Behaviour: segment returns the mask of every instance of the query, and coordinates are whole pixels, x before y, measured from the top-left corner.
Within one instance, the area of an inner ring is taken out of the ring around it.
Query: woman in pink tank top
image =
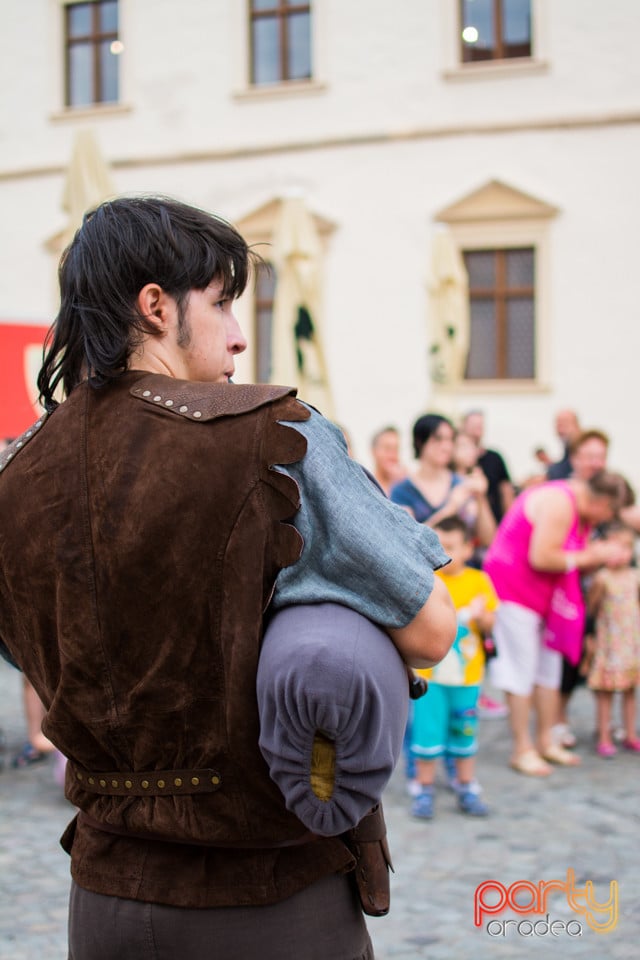
[[[580,633],[584,610],[578,582],[579,573],[602,565],[613,559],[611,547],[601,541],[589,542],[591,526],[610,520],[620,505],[622,479],[618,475],[601,472],[589,481],[574,479],[546,483],[528,490],[519,496],[503,519],[485,558],[484,568],[491,578],[501,602],[496,618],[495,637],[498,654],[490,665],[493,684],[506,692],[513,738],[512,767],[520,773],[544,777],[552,771],[547,761],[568,765],[578,764],[579,758],[553,742],[551,729],[557,718],[563,652],[569,654],[573,638]],[[532,706],[536,709],[537,741],[535,746],[529,727]],[[562,619],[570,609],[569,627]]]

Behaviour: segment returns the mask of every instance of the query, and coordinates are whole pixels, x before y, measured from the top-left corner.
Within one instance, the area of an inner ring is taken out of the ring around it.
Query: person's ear
[[[140,291],[136,300],[136,306],[139,313],[156,329],[157,333],[162,333],[166,332],[169,319],[169,308],[173,301],[157,283],[147,283]]]

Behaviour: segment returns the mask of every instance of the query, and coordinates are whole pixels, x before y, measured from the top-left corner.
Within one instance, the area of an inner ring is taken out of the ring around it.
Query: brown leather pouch
[[[356,827],[348,831],[343,838],[356,860],[355,876],[363,912],[369,916],[384,916],[388,913],[390,904],[390,893],[389,870],[393,870],[386,835],[386,828],[381,802],[364,817]]]

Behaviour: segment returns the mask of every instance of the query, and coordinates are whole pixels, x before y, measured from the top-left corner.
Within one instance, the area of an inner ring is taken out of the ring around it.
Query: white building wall
[[[338,419],[351,431],[358,457],[366,461],[369,436],[389,420],[404,429],[407,456],[411,422],[429,407],[427,267],[434,219],[440,209],[496,178],[559,209],[549,228],[551,279],[545,346],[549,378],[535,388],[493,391],[465,386],[456,402],[460,411],[479,406],[487,412],[490,445],[503,449],[517,479],[534,470],[532,451],[540,442],[559,455],[551,426],[558,407],[575,406],[585,426],[603,427],[613,436],[611,461],[640,489],[640,449],[635,438],[636,368],[640,345],[640,273],[635,262],[640,199],[636,184],[640,141],[640,63],[635,47],[640,11],[636,0],[618,0],[605,6],[595,0],[537,0],[535,64],[457,69],[453,0],[315,0],[316,83],[284,93],[246,90],[246,17],[242,0],[132,0],[122,2],[123,106],[66,114],[61,108],[60,0],[33,0],[12,5],[4,17],[4,54],[0,66],[0,274],[0,319],[47,321],[55,314],[55,263],[43,243],[65,224],[59,200],[76,130],[89,127],[95,132],[119,192],[163,192],[202,205],[234,220],[294,187],[303,191],[311,208],[337,225],[328,246],[323,327]],[[247,363],[239,368],[239,380],[252,377]]]

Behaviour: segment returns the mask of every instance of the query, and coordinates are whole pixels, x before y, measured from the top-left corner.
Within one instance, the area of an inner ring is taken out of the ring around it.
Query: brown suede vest
[[[350,866],[350,856],[339,840],[309,842],[298,819],[288,813],[259,753],[255,679],[263,619],[279,569],[297,561],[303,544],[289,522],[299,506],[297,484],[271,467],[300,460],[307,449],[303,435],[277,421],[301,421],[309,415],[288,388],[190,383],[132,371],[100,391],[82,385],[30,436],[24,435],[0,461],[0,636],[34,685],[47,709],[44,731],[70,760],[65,794],[87,817],[66,840],[77,882],[97,892],[188,906],[273,902],[330,871]]]

